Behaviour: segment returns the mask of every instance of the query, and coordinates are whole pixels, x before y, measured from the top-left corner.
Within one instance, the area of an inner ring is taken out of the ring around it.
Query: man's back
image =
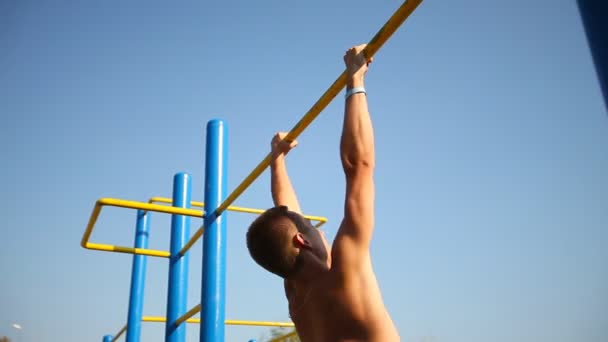
[[[298,334],[303,342],[339,342],[346,341],[391,342],[400,340],[398,333],[384,305],[375,275],[373,271],[370,258],[368,256],[357,268],[350,270],[343,270],[338,267],[332,269],[317,280],[315,287],[297,294],[288,285],[286,289],[291,317],[296,325]]]

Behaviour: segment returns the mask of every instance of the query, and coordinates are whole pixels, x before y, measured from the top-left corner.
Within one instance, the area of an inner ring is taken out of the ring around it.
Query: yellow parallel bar
[[[276,338],[270,341],[271,342],[279,342],[291,337],[295,336],[297,334],[297,330],[296,332],[295,330],[287,334]]]
[[[204,226],[201,226],[194,234],[179,252],[180,256],[184,256],[187,252],[200,238],[204,233]],[[229,206],[226,210],[232,211],[255,214],[261,214],[266,211],[263,209],[259,209],[242,207],[234,206]],[[304,217],[312,221],[317,221],[318,223],[314,226],[318,228],[327,222],[327,218],[319,216],[304,215]],[[151,203],[160,203],[173,204],[172,199],[163,197],[151,197],[148,202]],[[197,207],[204,208],[204,202],[191,201],[190,204],[193,207]]]
[[[95,250],[121,253],[143,255],[155,257],[162,257],[167,258],[170,256],[170,252],[158,250],[148,249],[136,248],[121,246],[116,246],[112,245],[95,243],[87,242],[84,247],[88,249]]]
[[[151,197],[148,201],[148,203],[163,203],[172,204],[172,199],[163,197]],[[194,206],[192,200],[191,202],[191,206]]]
[[[124,325],[120,331],[113,337],[112,342],[117,341],[124,332],[125,334],[127,327],[127,325]]]
[[[295,327],[295,324],[291,322],[281,322],[259,321],[253,321],[233,320],[226,320],[225,323],[227,325],[235,325],[254,326],[277,327]]]
[[[197,304],[196,306],[191,309],[185,314],[177,319],[176,321],[176,325],[178,326],[193,316],[201,311],[201,304]]]
[[[225,325],[237,325],[254,326],[277,327],[295,327],[294,323],[290,322],[280,322],[258,321],[232,320],[225,320]],[[166,317],[158,316],[144,316],[141,321],[147,322],[151,322],[162,323],[166,322]],[[200,323],[200,318],[190,318],[185,320],[186,323]]]
[[[230,206],[226,209],[229,211],[241,212],[246,213],[257,214],[261,214],[265,212],[265,209],[261,209],[242,207],[234,206]],[[170,198],[158,197],[153,197],[149,199],[149,203],[163,203],[172,204],[172,200]],[[321,216],[303,215],[306,218],[313,221],[318,221],[321,225],[327,222],[327,218]],[[203,208],[205,203],[201,202],[191,201],[191,207],[199,207]]]
[[[96,222],[103,206],[112,206],[133,209],[139,209],[149,211],[159,212],[171,214],[177,214],[198,217],[203,217],[203,212],[200,210],[172,207],[167,206],[134,201],[125,200],[110,198],[102,198],[97,201],[95,205],[84,233],[80,244],[84,248],[96,250],[114,252],[162,257],[167,257],[171,254],[165,251],[135,248],[123,246],[116,246],[107,244],[91,243],[89,240]]]
[[[134,201],[111,198],[103,198],[97,201],[103,205],[120,207],[134,209],[139,209],[148,211],[159,212],[170,214],[176,214],[190,216],[199,218],[203,217],[203,212],[200,210],[185,208],[153,204],[149,203]]]
[[[369,60],[393,34],[417,7],[423,0],[406,0],[395,12],[371,40],[363,52]],[[346,85],[347,79],[346,70],[340,75],[336,80],[285,137],[286,141],[293,141],[303,132],[322,111],[338,94]],[[261,174],[270,164],[271,160],[271,153],[269,153],[225,200],[216,210],[218,215],[227,209]]]

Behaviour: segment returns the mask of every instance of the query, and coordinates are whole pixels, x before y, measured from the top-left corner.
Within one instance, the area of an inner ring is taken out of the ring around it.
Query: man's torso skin
[[[289,284],[286,285],[286,294],[289,301],[290,316],[295,324],[300,339],[304,342],[348,342],[355,341],[378,342],[387,342],[400,341],[398,333],[384,305],[378,284],[372,268],[371,261],[368,255],[358,269],[345,272],[333,269],[322,275],[315,283],[315,287],[303,293],[296,295]]]

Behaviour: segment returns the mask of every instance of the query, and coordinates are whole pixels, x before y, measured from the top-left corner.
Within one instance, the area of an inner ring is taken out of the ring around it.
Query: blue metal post
[[[183,257],[178,253],[184,246],[189,238],[190,220],[190,216],[178,215],[172,215],[170,253],[169,273],[167,303],[167,319],[165,329],[165,342],[184,342],[186,337],[186,324],[184,323],[178,326],[175,325],[175,321],[187,312],[188,274],[188,252]],[[191,177],[185,173],[178,173],[174,176],[173,187],[173,207],[190,208],[191,194]]]
[[[126,342],[139,342],[141,333],[141,322],[143,307],[147,255],[133,255],[131,283],[130,292],[128,314],[126,337]],[[137,210],[137,220],[134,246],[137,248],[148,248],[149,222],[150,213],[142,210]]]
[[[604,104],[608,109],[608,23],[607,19],[608,15],[608,3],[604,0],[577,0],[578,5],[589,45],[596,69],[597,74],[604,99]]]
[[[205,207],[203,254],[201,308],[200,342],[224,342],[225,306],[226,254],[226,212],[218,216],[215,211],[225,198],[227,191],[227,125],[220,120],[212,120],[207,123],[205,175],[204,197]]]
[[[103,338],[103,342],[112,342],[113,340],[113,336],[111,335],[105,335]]]

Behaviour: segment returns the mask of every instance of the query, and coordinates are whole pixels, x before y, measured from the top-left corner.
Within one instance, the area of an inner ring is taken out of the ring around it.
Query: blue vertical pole
[[[112,342],[113,340],[113,336],[111,335],[105,335],[103,338],[103,342]]]
[[[200,342],[224,342],[225,302],[226,256],[226,212],[218,216],[214,210],[225,200],[227,189],[227,126],[220,120],[212,120],[207,123],[205,175],[204,197],[205,207],[203,254],[201,308]]]
[[[165,342],[184,342],[186,335],[186,324],[183,323],[177,327],[174,322],[187,311],[188,263],[188,252],[183,257],[178,253],[184,246],[189,238],[190,220],[190,216],[178,215],[172,215],[171,228],[170,258],[167,303],[167,319],[165,329]],[[185,173],[178,173],[174,176],[173,185],[173,207],[190,208],[191,194],[191,177]]]
[[[126,342],[139,342],[141,333],[141,322],[143,307],[147,255],[133,255],[131,283],[130,291],[126,338]],[[137,210],[137,218],[134,248],[148,248],[149,223],[149,217],[150,213],[142,210]]]
[[[596,69],[597,74],[604,99],[604,104],[608,109],[608,23],[607,19],[608,15],[608,3],[604,0],[579,0],[577,1],[587,38]]]

